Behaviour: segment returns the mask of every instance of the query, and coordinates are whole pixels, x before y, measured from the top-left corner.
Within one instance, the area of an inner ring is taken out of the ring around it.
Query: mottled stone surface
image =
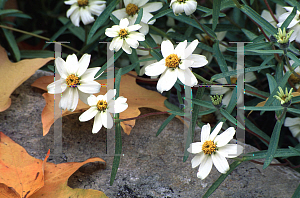
[[[123,154],[114,185],[109,185],[113,157],[104,156],[106,145],[106,129],[102,129],[98,134],[92,134],[93,120],[82,123],[78,121],[79,113],[62,118],[63,136],[63,154],[59,157],[50,156],[48,161],[57,163],[83,161],[92,157],[101,157],[108,163],[105,169],[103,164],[90,164],[81,168],[68,180],[71,187],[101,190],[109,197],[126,197],[130,198],[139,197],[188,197],[201,197],[221,174],[214,167],[208,177],[202,181],[196,177],[197,169],[192,169],[190,161],[192,156],[185,162],[182,161],[183,145],[183,124],[176,118],[172,120],[158,137],[154,136],[159,128],[168,115],[159,115],[138,119],[130,135],[122,133],[123,145]],[[44,158],[49,148],[53,151],[53,126],[44,138],[42,134],[41,113],[45,104],[41,92],[30,87],[34,80],[46,73],[38,72],[15,90],[11,97],[12,101],[11,107],[4,112],[0,113],[0,130],[27,150],[30,155],[40,159]],[[300,174],[287,167],[271,166],[264,170],[261,165],[246,161],[235,169],[210,197],[239,197],[243,198],[258,197],[291,197],[300,180]],[[141,108],[142,115],[155,110]],[[247,152],[257,150],[250,146],[246,145]],[[200,140],[199,130],[196,134],[196,141]]]

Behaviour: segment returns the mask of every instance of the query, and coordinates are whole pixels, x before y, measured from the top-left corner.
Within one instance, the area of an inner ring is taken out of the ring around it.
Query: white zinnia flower
[[[149,32],[149,28],[148,24],[152,25],[154,24],[156,20],[155,19],[150,21],[149,20],[154,16],[149,12],[154,12],[159,10],[163,5],[161,2],[158,2],[146,3],[150,0],[124,0],[124,2],[125,8],[120,9],[112,12],[113,15],[120,20],[123,18],[128,18],[129,20],[129,24],[132,25],[134,24],[137,18],[139,9],[143,7],[143,15],[140,24],[142,27],[138,30],[145,35]]]
[[[112,28],[107,28],[105,32],[105,34],[109,37],[114,37],[109,47],[110,50],[120,51],[119,50],[122,46],[122,48],[127,54],[131,54],[133,50],[129,47],[135,48],[135,49],[139,46],[139,42],[137,41],[144,41],[145,39],[145,35],[141,33],[135,32],[137,30],[141,28],[141,25],[136,24],[134,25],[128,26],[129,22],[127,18],[123,18],[125,19],[121,19],[119,25],[113,25]]]
[[[300,118],[298,117],[294,118],[288,117],[286,117],[284,124],[285,127],[289,127],[289,129],[294,137],[298,139],[299,143],[300,141]]]
[[[68,109],[69,111],[73,111],[76,109],[78,102],[78,98],[87,104],[87,99],[90,94],[97,93],[100,91],[101,86],[98,82],[94,81],[94,77],[101,67],[96,67],[87,69],[89,65],[91,56],[92,55],[84,54],[78,62],[77,55],[73,54],[67,56],[66,62],[61,58],[59,57],[55,59],[55,64],[59,73],[61,77],[60,79],[52,83],[47,86],[48,93],[53,94],[63,93],[59,106],[62,109]],[[59,87],[59,89],[55,88]]]
[[[211,91],[211,95],[217,95],[215,94],[222,95],[223,95],[222,104],[226,106],[229,104],[231,98],[233,93],[233,89],[229,87],[222,86],[220,85],[216,86],[212,85],[210,89]],[[247,72],[249,73],[245,73],[245,77],[244,82],[248,83],[253,81],[256,80],[256,77],[254,73],[252,72]],[[225,78],[221,78],[216,80],[214,80],[221,84],[228,84]],[[237,76],[230,76],[231,84],[236,84],[237,80]],[[240,96],[236,104],[240,104],[242,99]],[[228,71],[233,71],[232,67],[229,67],[228,65]]]
[[[295,40],[300,43],[300,13],[297,9],[297,12],[295,16],[287,28],[289,28],[289,33],[292,30],[294,30],[290,38],[290,42],[294,41]],[[284,9],[288,12],[286,12],[279,17],[278,20],[279,23],[277,25],[278,27],[282,27],[281,26],[286,19],[291,13],[293,9],[293,7],[284,7]]]
[[[232,144],[228,144],[229,141],[232,140],[235,134],[235,130],[232,126],[222,133],[223,134],[217,135],[222,127],[223,122],[220,122],[215,128],[210,135],[211,128],[209,124],[203,126],[201,132],[201,142],[191,143],[187,151],[197,155],[191,160],[192,168],[194,168],[200,165],[197,175],[198,178],[203,179],[207,177],[210,172],[212,168],[213,163],[217,169],[221,173],[226,173],[229,169],[229,165],[226,158],[232,158],[236,157],[242,153],[243,149],[242,145]]]
[[[90,95],[87,100],[88,101],[88,105],[91,106],[87,111],[80,115],[79,120],[82,122],[88,121],[94,117],[94,122],[93,126],[92,133],[96,133],[102,128],[102,124],[105,128],[111,129],[113,126],[113,119],[110,114],[111,113],[119,113],[124,111],[128,108],[128,104],[126,103],[127,99],[121,96],[114,100],[113,99],[116,93],[116,89],[111,89],[104,95],[98,95],[97,97],[93,95]]]
[[[185,12],[186,15],[190,15],[194,13],[196,11],[197,5],[197,1],[195,0],[172,0],[170,3],[170,7],[172,8],[175,15],[181,14],[181,13]]]
[[[106,1],[92,0],[70,0],[63,2],[66,3],[64,4],[71,5],[70,9],[67,12],[67,17],[71,19],[72,23],[76,26],[79,27],[80,18],[85,26],[86,25],[95,21],[94,16],[93,18],[91,14],[93,14],[99,16],[103,11],[106,7]]]
[[[201,55],[192,54],[192,53],[199,43],[197,39],[190,43],[187,48],[187,41],[180,42],[175,49],[171,41],[167,40],[162,42],[161,48],[162,56],[163,54],[163,59],[156,63],[149,65],[145,68],[145,74],[149,76],[156,76],[162,74],[157,84],[157,90],[162,93],[163,91],[167,91],[171,89],[175,83],[178,77],[183,84],[191,87],[197,84],[197,79],[189,68],[190,67],[195,67],[193,68],[201,67],[205,66],[208,62],[205,56]]]

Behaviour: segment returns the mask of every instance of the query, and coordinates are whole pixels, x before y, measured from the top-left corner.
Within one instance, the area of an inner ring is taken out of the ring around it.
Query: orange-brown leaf
[[[0,80],[0,112],[4,111],[8,108],[10,107],[11,103],[10,95],[11,95],[13,91],[31,76],[35,73],[35,71],[42,67],[44,65],[51,60],[55,59],[51,57],[48,58],[44,58],[28,59],[20,61],[16,63],[13,63],[8,59],[7,54],[4,48],[0,46],[0,73],[2,74]]]
[[[148,90],[136,84],[135,78],[127,74],[126,74],[121,77],[120,87],[120,91],[119,95],[127,98],[128,109],[121,113],[120,114],[120,119],[130,118],[139,116],[140,114],[139,108],[144,107],[151,108],[160,111],[165,111],[169,110],[164,106],[164,100],[167,98],[155,91]],[[46,93],[42,95],[46,101],[46,105],[43,110],[42,115],[43,131],[43,135],[47,134],[51,126],[54,122],[54,95]],[[33,86],[47,91],[47,85],[53,82],[53,76],[45,76],[36,80],[32,85]],[[79,100],[77,108],[74,112],[64,111],[62,112],[62,116],[63,116],[75,113],[80,113],[88,109],[90,107]],[[135,120],[129,120],[120,123],[125,133],[129,135],[131,131],[135,124]],[[100,93],[94,95],[104,95],[106,92],[106,88],[100,88]],[[101,84],[105,84],[107,80],[97,80]],[[136,72],[130,72],[131,74],[136,75]]]

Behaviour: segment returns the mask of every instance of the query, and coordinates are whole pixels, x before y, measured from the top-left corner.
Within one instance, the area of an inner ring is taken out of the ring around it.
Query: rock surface
[[[109,197],[126,197],[130,198],[141,197],[145,198],[156,197],[188,197],[202,197],[215,180],[221,175],[214,167],[208,177],[202,181],[196,177],[197,169],[191,169],[191,155],[186,162],[182,162],[183,144],[183,124],[177,119],[172,120],[158,137],[154,136],[159,128],[168,115],[159,115],[138,119],[130,135],[122,134],[123,152],[115,182],[111,187],[109,183],[113,157],[105,157],[106,137],[106,128],[96,134],[92,134],[93,120],[81,123],[78,119],[79,113],[62,118],[63,136],[63,154],[59,158],[51,156],[48,161],[58,163],[82,161],[92,157],[101,157],[108,163],[105,169],[103,164],[87,165],[81,168],[70,178],[68,183],[70,187],[101,190]],[[43,160],[49,148],[53,151],[53,126],[44,138],[42,132],[41,115],[45,102],[40,92],[30,86],[36,79],[46,74],[45,72],[39,71],[14,91],[11,97],[12,105],[8,110],[0,113],[0,131],[25,148],[30,155]],[[299,184],[300,174],[288,167],[270,166],[264,170],[261,165],[250,162],[244,162],[235,169],[210,197],[235,197],[239,198],[262,197],[271,197],[286,198],[291,196]],[[246,152],[257,151],[254,147],[245,144]],[[142,115],[155,110],[141,108]],[[199,131],[197,131],[195,141],[200,141]]]

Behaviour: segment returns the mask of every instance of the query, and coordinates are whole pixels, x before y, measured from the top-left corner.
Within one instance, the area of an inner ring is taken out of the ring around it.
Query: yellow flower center
[[[126,6],[126,13],[130,16],[131,16],[135,15],[138,11],[138,6],[134,4],[130,3]]]
[[[292,83],[296,84],[300,82],[300,79],[296,76],[293,74],[291,74],[289,78],[290,78],[291,82],[294,82]],[[299,75],[300,75],[300,73],[296,73]]]
[[[231,80],[231,84],[236,84],[237,80],[237,78],[235,77],[231,77],[230,80]]]
[[[104,100],[99,100],[97,103],[97,107],[99,111],[105,111],[107,108],[107,102]]]
[[[69,75],[66,79],[66,82],[69,87],[77,87],[77,85],[80,85],[79,77],[78,77],[73,74]]]
[[[119,33],[119,35],[122,39],[127,37],[128,33],[125,29],[121,29]]]
[[[79,7],[82,7],[87,6],[89,1],[87,0],[78,0],[77,2]]]
[[[205,123],[210,123],[212,125],[216,124],[216,120],[217,122],[216,117],[214,114],[215,113],[211,113],[209,114],[204,115],[201,117],[201,121]]]
[[[202,147],[202,149],[205,154],[209,154],[209,155],[216,151],[216,146],[213,141],[209,140],[207,141],[205,141]]]
[[[165,65],[170,68],[175,68],[179,66],[181,60],[180,59],[177,55],[178,54],[170,54],[170,55],[166,57],[165,61]]]
[[[176,1],[181,2],[185,3],[185,0],[178,0]]]

